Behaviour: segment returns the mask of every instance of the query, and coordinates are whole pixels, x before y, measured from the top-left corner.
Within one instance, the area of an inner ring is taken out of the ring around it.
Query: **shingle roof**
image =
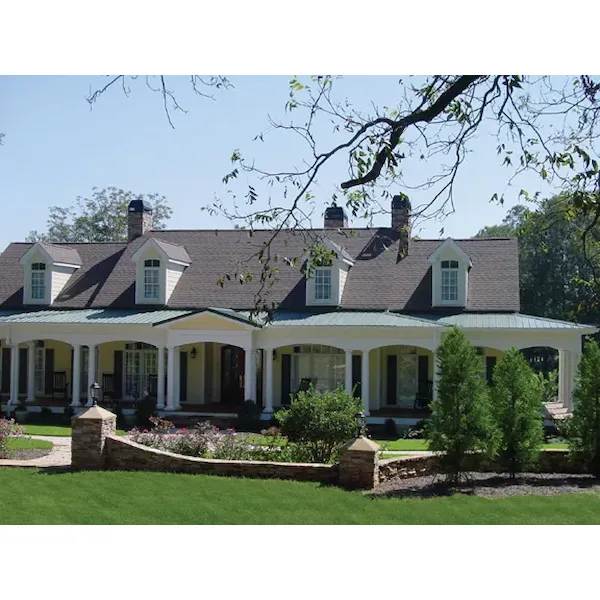
[[[81,265],[82,263],[81,258],[78,252],[75,248],[64,245],[59,245],[40,242],[39,244],[55,262],[77,265]]]
[[[191,260],[186,250],[183,246],[168,243],[156,238],[154,240],[157,245],[161,248],[170,259],[175,260],[181,262],[190,263]]]
[[[78,250],[83,265],[71,278],[53,304],[53,308],[135,308],[135,265],[131,259],[134,252],[150,237],[175,247],[185,248],[191,264],[184,271],[169,300],[169,307],[179,309],[223,307],[239,310],[253,310],[260,287],[260,264],[256,258],[273,231],[217,230],[154,231],[129,243],[81,244],[55,245]],[[407,256],[398,262],[398,234],[389,228],[371,229],[315,230],[311,232],[284,231],[274,240],[270,253],[272,265],[278,269],[277,280],[266,292],[265,300],[285,310],[305,310],[305,280],[299,270],[292,267],[284,260],[302,256],[318,236],[326,235],[355,261],[347,276],[341,309],[370,311],[385,310],[411,312],[427,312],[431,310],[431,270],[427,258],[444,240],[412,240]],[[469,273],[469,292],[466,309],[472,311],[519,311],[518,250],[516,239],[455,240],[471,257],[473,265]],[[13,243],[0,256],[0,309],[22,306],[23,268],[18,261],[31,244]],[[242,285],[232,275],[248,271],[254,274],[253,280]],[[217,283],[226,273],[233,277],[221,287]]]

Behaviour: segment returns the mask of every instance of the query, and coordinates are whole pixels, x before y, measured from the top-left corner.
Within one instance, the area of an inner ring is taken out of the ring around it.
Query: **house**
[[[272,231],[218,230],[152,230],[152,207],[140,200],[129,204],[127,243],[11,243],[0,256],[0,377],[3,409],[24,401],[35,411],[42,405],[79,407],[92,402],[90,384],[99,382],[103,402],[132,402],[146,393],[156,397],[158,408],[168,414],[206,415],[233,414],[246,398],[261,403],[266,417],[310,380],[320,391],[341,385],[360,396],[370,422],[383,422],[385,416],[413,420],[421,415],[436,386],[437,372],[433,355],[445,330],[454,325],[461,327],[484,358],[485,377],[489,378],[498,355],[510,347],[552,347],[559,350],[559,400],[569,407],[583,335],[595,333],[598,328],[520,314],[517,239],[410,239],[410,205],[399,195],[392,200],[390,227],[349,229],[344,208],[331,206],[325,212],[323,229],[280,232],[269,252],[279,272],[272,286],[264,286],[266,300],[277,308],[269,318],[254,318],[252,312],[261,289],[259,254]],[[327,248],[329,259],[306,276],[292,258],[305,257],[316,248]],[[222,276],[249,272],[255,276],[242,283]]]

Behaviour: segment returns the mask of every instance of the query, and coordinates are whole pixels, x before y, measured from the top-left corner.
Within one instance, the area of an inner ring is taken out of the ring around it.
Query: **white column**
[[[353,389],[352,380],[352,350],[345,350],[345,391],[348,393],[352,393],[352,387]]]
[[[367,350],[362,352],[361,377],[361,390],[363,407],[363,411],[366,417],[370,414],[370,384],[369,377],[370,373],[369,360],[369,351]]]
[[[87,389],[86,393],[88,400],[86,406],[93,406],[93,399],[90,390],[91,385],[96,382],[96,345],[88,345],[88,374]]]
[[[27,365],[27,402],[35,402],[35,342],[28,342]]]
[[[8,405],[18,405],[18,391],[19,359],[19,349],[18,344],[11,344],[11,362],[10,385],[10,395]]]
[[[264,413],[273,413],[273,348],[264,348],[265,374],[265,398]]]
[[[175,383],[175,348],[171,347],[168,347],[167,366],[167,401],[166,408],[169,410],[174,410],[176,405],[175,402],[175,394],[176,388]]]
[[[559,376],[558,399],[565,407],[569,407],[569,401],[570,365],[569,350],[559,349]]]
[[[165,405],[165,354],[164,356],[165,348],[162,346],[158,346],[158,357],[157,392],[157,409],[164,409]]]
[[[244,348],[245,363],[244,370],[244,400],[251,400],[256,403],[255,393],[253,391],[253,383],[256,379],[256,363],[254,354],[254,350],[251,346]]]
[[[176,410],[181,408],[180,400],[181,396],[180,365],[181,358],[180,351],[180,347],[176,347],[174,350],[174,401],[173,405]]]
[[[199,363],[200,395],[200,403],[204,404],[206,402],[205,393],[206,364],[206,342],[199,343],[199,352],[200,358]]]
[[[80,396],[81,396],[80,384],[81,378],[81,345],[76,343],[73,347],[73,368],[71,376],[72,378],[72,399],[71,406],[76,407],[81,406]]]

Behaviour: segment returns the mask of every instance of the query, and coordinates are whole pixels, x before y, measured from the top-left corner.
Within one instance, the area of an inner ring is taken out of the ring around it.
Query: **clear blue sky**
[[[131,96],[127,99],[118,88],[110,90],[91,110],[85,98],[90,89],[107,82],[102,77],[41,77],[0,77],[0,130],[6,134],[5,145],[0,148],[0,198],[4,211],[0,233],[0,249],[10,242],[23,240],[31,229],[44,230],[49,205],[71,205],[77,196],[89,195],[93,187],[115,186],[139,193],[157,192],[166,196],[174,210],[169,228],[222,228],[231,226],[227,220],[200,211],[200,207],[210,203],[215,195],[226,196],[222,178],[232,167],[229,161],[233,148],[241,148],[243,155],[259,157],[263,166],[297,165],[302,152],[293,135],[279,136],[264,144],[252,142],[252,138],[267,127],[267,115],[283,116],[288,93],[288,77],[266,76],[231,77],[234,88],[227,91],[216,91],[216,102],[193,96],[185,79],[169,78],[188,113],[174,115],[175,130],[170,127],[164,114],[160,97],[147,90],[142,80],[133,83]],[[445,228],[444,236],[469,237],[484,225],[500,222],[508,206],[516,203],[519,190],[524,186],[534,193],[540,186],[538,179],[521,180],[511,188],[505,187],[510,172],[499,165],[494,138],[484,132],[465,164],[456,188],[456,213],[441,223],[427,222],[418,233],[421,237],[437,237],[441,226]],[[339,91],[360,107],[368,108],[370,103],[392,106],[398,90],[397,77],[351,76],[343,80]],[[344,165],[337,162],[321,177],[316,194],[321,204],[315,214],[315,223],[321,223],[321,214],[337,184],[345,178]],[[488,203],[494,192],[504,193],[507,201],[504,208]],[[390,217],[380,215],[375,221],[376,225],[386,225]]]

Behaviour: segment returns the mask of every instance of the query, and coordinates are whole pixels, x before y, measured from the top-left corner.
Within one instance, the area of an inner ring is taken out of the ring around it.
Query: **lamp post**
[[[92,405],[95,406],[97,405],[97,401],[99,396],[100,389],[101,389],[98,383],[94,382],[90,387],[90,393],[92,400]]]
[[[358,438],[362,436],[364,432],[365,424],[365,415],[363,411],[360,411],[355,415],[357,431],[356,436]]]

